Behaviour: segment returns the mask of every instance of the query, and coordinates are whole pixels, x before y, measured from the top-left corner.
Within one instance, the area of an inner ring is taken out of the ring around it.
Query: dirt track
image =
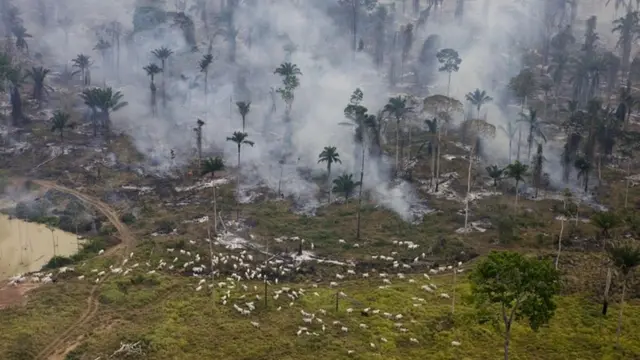
[[[134,239],[128,227],[120,221],[119,217],[115,211],[108,205],[97,199],[77,191],[58,184],[52,181],[40,180],[32,180],[32,182],[46,189],[53,189],[74,196],[88,205],[93,207],[106,216],[118,232],[122,243],[110,250],[109,254],[122,250],[121,256],[124,258],[134,246]],[[72,337],[74,330],[81,327],[86,324],[96,315],[99,305],[95,295],[100,286],[110,275],[110,272],[100,283],[93,286],[87,301],[87,308],[76,322],[63,331],[60,335],[39,352],[35,359],[50,360],[55,360],[64,359],[68,341],[72,341]]]

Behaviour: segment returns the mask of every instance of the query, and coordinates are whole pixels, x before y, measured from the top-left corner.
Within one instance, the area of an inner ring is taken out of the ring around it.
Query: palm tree
[[[45,97],[52,88],[44,83],[47,76],[50,72],[50,70],[42,67],[32,67],[32,69],[26,72],[26,77],[31,78],[33,82],[33,97],[38,103],[40,107]]]
[[[93,137],[97,136],[98,124],[98,107],[97,92],[97,88],[90,89],[84,89],[80,96],[84,102],[84,103],[91,111],[91,120],[93,124]]]
[[[73,63],[73,67],[76,67],[80,69],[82,78],[83,80],[83,85],[86,86],[90,85],[89,80],[86,73],[89,68],[91,65],[90,57],[86,55],[82,54],[78,54],[72,61]]]
[[[248,138],[248,134],[244,132],[241,132],[237,131],[233,133],[231,137],[227,137],[226,140],[229,141],[236,143],[237,147],[238,168],[240,168],[241,150],[242,145],[248,145],[252,147],[253,147],[255,143],[254,142],[247,139]]]
[[[480,111],[482,106],[487,103],[493,100],[493,98],[487,94],[485,90],[475,89],[474,91],[466,94],[465,99],[471,103],[475,107],[477,111],[477,118],[480,118]]]
[[[519,186],[520,182],[524,182],[524,177],[527,173],[529,168],[527,165],[521,163],[517,159],[515,162],[506,166],[505,171],[506,176],[515,180],[516,182],[516,189],[515,187],[516,192],[515,205],[517,207],[519,195]]]
[[[111,125],[110,113],[117,111],[128,105],[128,102],[122,101],[123,95],[120,91],[115,91],[110,87],[105,88],[95,88],[95,99],[97,107],[100,111],[101,114],[106,137],[109,138]]]
[[[588,191],[589,177],[592,166],[590,162],[588,161],[586,157],[582,156],[575,160],[574,165],[577,171],[577,176],[578,180],[582,179],[584,186],[584,192],[587,193]]]
[[[435,116],[433,119],[426,119],[425,122],[430,139],[429,144],[429,151],[432,157],[430,187],[433,188],[433,182],[437,181],[436,176],[437,147],[439,147],[438,138],[439,127],[438,126],[438,120]]]
[[[161,61],[161,67],[163,72],[164,72],[166,64],[166,62],[170,56],[174,54],[173,50],[170,49],[164,46],[161,47],[156,49],[155,49],[151,52],[157,59]]]
[[[294,64],[290,62],[283,62],[274,72],[274,74],[280,75],[281,77],[286,78],[294,76],[302,75],[301,71],[296,64]]]
[[[12,67],[5,70],[5,79],[9,82],[10,86],[9,92],[10,96],[12,122],[14,126],[18,126],[24,118],[23,109],[22,99],[20,91],[25,79],[25,75],[23,73],[21,68],[17,67]]]
[[[326,146],[319,155],[318,163],[326,162],[327,166],[327,171],[328,175],[327,175],[329,198],[328,202],[331,203],[332,188],[331,183],[331,169],[333,163],[341,163],[341,160],[339,158],[339,154],[335,146]]]
[[[633,42],[638,38],[638,28],[640,25],[640,17],[637,11],[630,11],[630,8],[625,16],[617,19],[613,21],[613,25],[612,32],[614,33],[618,32],[620,37],[618,41],[617,46],[621,48],[621,56],[622,62],[621,69],[623,74],[628,74]]]
[[[497,189],[499,180],[501,180],[505,170],[504,168],[501,168],[496,165],[490,165],[492,166],[488,166],[485,168],[490,178],[493,179],[495,189],[496,187]]]
[[[333,180],[333,186],[332,191],[337,193],[341,193],[344,197],[347,203],[349,199],[353,194],[355,189],[361,185],[361,182],[353,182],[353,174],[344,174]]]
[[[519,122],[523,122],[527,124],[528,130],[527,142],[528,146],[528,155],[527,157],[530,161],[532,146],[535,140],[539,138],[546,142],[546,137],[541,128],[541,126],[546,123],[538,119],[536,110],[530,108],[528,115],[521,114],[522,118]]]
[[[203,57],[199,62],[198,64],[200,72],[204,73],[204,88],[205,100],[208,93],[208,78],[209,66],[212,64],[213,60],[213,55],[209,53],[204,55],[203,56]]]
[[[193,129],[196,134],[196,142],[198,154],[198,167],[202,169],[202,129],[205,124],[201,119],[197,119],[196,125],[198,125]]]
[[[28,55],[28,44],[26,41],[27,38],[32,38],[32,35],[28,34],[26,29],[22,24],[18,24],[12,27],[12,32],[16,39],[15,45],[18,50],[25,51]]]
[[[152,51],[152,53],[155,57],[161,61],[161,69],[163,74],[162,81],[162,92],[163,106],[166,106],[166,99],[165,82],[166,74],[165,70],[166,62],[171,55],[173,54],[173,50],[163,46],[159,48]]]
[[[597,235],[603,240],[603,251],[608,250],[608,245],[607,240],[612,238],[611,231],[619,226],[622,222],[621,218],[615,213],[608,211],[602,211],[595,214],[591,217],[591,223],[599,229]],[[611,280],[611,269],[610,265],[606,265],[606,271],[605,286],[603,298],[603,303],[602,314],[606,316],[609,300],[609,295]]]
[[[53,115],[50,120],[52,124],[51,132],[59,131],[60,135],[61,142],[64,146],[64,130],[71,127],[73,125],[69,122],[71,117],[68,113],[58,110],[53,113]]]
[[[535,79],[535,77],[531,69],[526,68],[522,70],[519,74],[512,78],[509,83],[509,87],[521,102],[521,113],[524,113],[524,109],[526,105],[528,97],[532,95],[535,90],[537,85]],[[516,160],[519,161],[520,159],[521,131],[521,127],[518,130],[518,135]]]
[[[606,248],[606,240],[611,238],[611,230],[615,229],[621,224],[621,220],[619,216],[613,212],[607,211],[598,212],[591,217],[591,222],[599,231],[598,235],[604,240],[603,248]]]
[[[619,346],[622,324],[623,313],[627,284],[634,269],[640,266],[640,249],[637,245],[630,242],[625,242],[621,243],[615,244],[607,248],[608,255],[614,266],[619,270],[622,275],[622,290],[620,304],[618,323],[616,333],[616,340],[617,346]]]
[[[105,68],[109,66],[107,59],[107,54],[109,50],[112,46],[112,44],[105,40],[101,38],[94,47],[93,50],[95,50],[99,52],[101,56],[102,60],[102,63]]]
[[[216,172],[224,170],[225,166],[223,159],[220,157],[216,157],[212,158],[206,158],[202,164],[201,174],[202,176],[209,175],[214,178]]]
[[[151,63],[143,68],[146,72],[150,79],[151,102],[152,112],[155,116],[157,112],[156,105],[156,95],[157,89],[154,80],[156,75],[164,71],[154,63]]]
[[[300,70],[297,65],[289,62],[285,62],[280,65],[273,73],[279,75],[283,78],[283,87],[276,89],[276,92],[279,93],[286,105],[287,117],[291,109],[294,98],[294,90],[301,84],[297,76],[302,75]]]
[[[543,149],[542,144],[538,144],[537,151],[532,160],[532,182],[535,189],[535,197],[539,196],[538,195],[539,189],[542,185],[543,175],[543,165],[546,160],[543,154]]]
[[[242,129],[243,133],[245,131],[246,123],[246,117],[250,111],[251,102],[247,102],[241,101],[236,103],[238,111],[241,116],[242,120]]]
[[[236,196],[236,202],[237,208],[236,212],[237,216],[235,217],[239,218],[239,210],[240,210],[238,205],[240,190],[239,183],[240,185],[240,169],[241,153],[241,149],[242,145],[248,145],[252,147],[254,146],[254,142],[247,139],[249,134],[243,132],[235,131],[231,137],[227,137],[226,140],[236,143],[237,147],[237,161],[238,167],[236,185],[236,191],[238,196]]]
[[[516,125],[518,123],[509,122],[508,121],[507,126],[506,128],[500,125],[499,128],[508,138],[509,139],[508,152],[509,150],[508,159],[509,163],[511,163],[512,159],[512,143],[519,128],[520,127]]]
[[[393,98],[390,98],[388,103],[384,107],[382,112],[387,113],[395,118],[396,122],[396,126],[395,133],[396,131],[395,168],[396,176],[399,170],[400,164],[400,160],[399,158],[401,149],[400,148],[400,122],[404,119],[405,115],[409,113],[413,110],[412,107],[407,106],[407,98],[402,96],[398,96]]]

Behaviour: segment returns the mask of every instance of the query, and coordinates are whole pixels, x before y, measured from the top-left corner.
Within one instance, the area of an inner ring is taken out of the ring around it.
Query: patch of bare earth
[[[38,287],[41,284],[33,283],[26,283],[22,284],[10,285],[6,282],[0,285],[0,310],[12,306],[24,305],[26,302],[26,294],[30,291]]]

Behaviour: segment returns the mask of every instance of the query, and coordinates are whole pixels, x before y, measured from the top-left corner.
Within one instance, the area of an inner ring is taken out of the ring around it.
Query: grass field
[[[451,316],[451,301],[421,290],[421,284],[436,283],[438,292],[452,293],[452,277],[450,273],[427,280],[419,274],[402,279],[394,278],[389,288],[381,289],[382,281],[378,278],[343,281],[338,288],[347,295],[339,299],[339,312],[335,311],[336,290],[321,282],[315,289],[312,282],[272,285],[269,294],[283,286],[307,290],[290,308],[288,298],[282,296],[276,301],[270,295],[267,307],[254,297],[263,293],[262,282],[246,282],[247,292],[240,287],[230,290],[230,300],[222,306],[220,298],[225,290],[217,288],[213,295],[205,289],[196,293],[197,279],[164,274],[142,275],[132,273],[124,277],[113,277],[101,287],[99,315],[83,327],[82,342],[66,359],[92,359],[108,355],[120,347],[120,342],[143,342],[146,355],[139,359],[186,359],[347,359],[493,359],[502,357],[502,337],[493,324],[490,312],[479,312],[468,303],[469,288],[463,273],[458,276],[456,315]],[[606,318],[601,316],[599,304],[587,300],[583,293],[559,296],[556,315],[548,326],[535,333],[522,323],[513,330],[512,359],[632,359],[640,357],[640,302],[627,303],[620,350],[614,348],[618,306],[613,306]],[[90,283],[71,279],[60,285],[48,285],[36,290],[27,306],[0,311],[0,357],[4,359],[24,359],[49,341],[58,331],[72,323],[82,310]],[[248,316],[238,315],[231,304],[241,305],[254,300],[256,309]],[[303,323],[301,309],[323,320],[325,331],[317,320],[311,325]],[[295,335],[300,326],[306,326],[312,335]],[[384,318],[383,312],[404,316],[400,320]],[[360,310],[371,307],[370,316],[361,316]],[[87,271],[98,264],[88,264],[78,271]],[[406,334],[393,325],[401,322]],[[462,343],[459,347],[451,346],[453,339]],[[259,329],[252,326],[251,321],[259,322]],[[341,326],[347,326],[348,332],[341,331]],[[379,308],[380,314],[371,313]],[[348,308],[355,310],[349,315]]]

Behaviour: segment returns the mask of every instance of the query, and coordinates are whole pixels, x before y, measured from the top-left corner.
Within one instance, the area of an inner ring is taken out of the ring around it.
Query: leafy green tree
[[[339,157],[339,154],[335,146],[326,146],[319,155],[318,163],[325,162],[327,165],[327,177],[329,196],[328,202],[331,203],[332,188],[331,183],[332,182],[331,178],[331,174],[332,164],[337,163],[342,163]]]
[[[502,168],[501,168],[496,165],[490,165],[492,166],[488,166],[485,168],[490,178],[493,179],[495,189],[496,188],[498,187],[499,180],[501,180],[506,169]]]
[[[344,196],[345,201],[349,202],[348,201],[355,191],[355,189],[361,185],[361,182],[354,182],[353,178],[353,174],[344,174],[333,180],[333,192],[339,193]]]
[[[78,68],[81,73],[83,84],[83,86],[89,86],[90,84],[89,77],[87,76],[87,72],[91,65],[91,61],[90,56],[83,54],[77,54],[76,58],[72,59],[73,67]]]
[[[590,218],[591,222],[598,230],[597,236],[603,241],[603,250],[606,251],[608,247],[607,239],[609,241],[612,237],[611,231],[620,226],[622,222],[622,218],[617,215],[616,213],[608,211],[602,211],[595,214]],[[605,282],[605,286],[603,300],[603,306],[602,311],[603,315],[606,315],[609,301],[609,295],[611,280],[611,267],[607,265],[607,270]]]
[[[105,67],[109,66],[108,57],[109,50],[112,48],[112,44],[101,37],[98,42],[96,44],[93,49],[94,50],[98,51],[102,58],[102,62]]]
[[[397,176],[400,166],[400,134],[401,122],[407,114],[413,111],[413,108],[407,105],[407,98],[402,96],[398,96],[396,97],[390,98],[388,103],[384,107],[383,112],[393,116],[396,122],[396,127],[395,132],[396,136],[395,155],[395,170]]]
[[[459,67],[462,61],[457,51],[449,48],[446,48],[439,51],[436,55],[438,61],[441,65],[438,70],[441,72],[447,72],[448,74],[447,97],[450,97],[451,77],[453,72],[459,72]]]
[[[515,189],[516,191],[515,205],[517,208],[519,196],[519,183],[524,182],[524,178],[529,170],[529,166],[521,163],[517,159],[515,162],[506,166],[505,170],[505,174],[510,178],[514,179],[516,183]]]
[[[294,92],[296,88],[298,88],[300,84],[300,81],[298,77],[302,75],[301,71],[297,65],[289,62],[285,62],[275,69],[274,73],[282,77],[283,86],[275,90],[281,97],[286,104],[287,114],[290,112],[295,96]]]
[[[71,116],[68,113],[58,110],[53,113],[51,120],[52,126],[51,131],[54,132],[58,131],[60,134],[60,138],[63,145],[64,143],[64,133],[65,129],[72,127],[70,120]]]
[[[503,252],[492,252],[476,266],[470,277],[472,296],[477,307],[484,307],[497,308],[504,327],[504,359],[508,360],[512,325],[515,320],[526,319],[533,330],[537,330],[551,319],[555,312],[556,306],[554,298],[560,290],[560,277],[558,272],[549,261],[526,257],[516,252],[505,251]]]
[[[476,89],[472,92],[470,92],[465,95],[465,99],[471,103],[475,107],[477,111],[477,118],[480,118],[480,111],[482,106],[492,101],[494,99],[487,94],[485,90]]]
[[[246,116],[249,114],[251,106],[251,102],[247,102],[241,101],[240,102],[236,102],[236,105],[239,113],[242,119],[242,130],[244,133],[246,126]]]
[[[607,252],[610,259],[613,264],[619,271],[622,276],[622,290],[620,303],[618,323],[616,333],[616,342],[619,347],[622,326],[623,312],[625,302],[626,288],[633,272],[640,264],[640,248],[634,243],[627,241],[613,244],[607,248]]]

